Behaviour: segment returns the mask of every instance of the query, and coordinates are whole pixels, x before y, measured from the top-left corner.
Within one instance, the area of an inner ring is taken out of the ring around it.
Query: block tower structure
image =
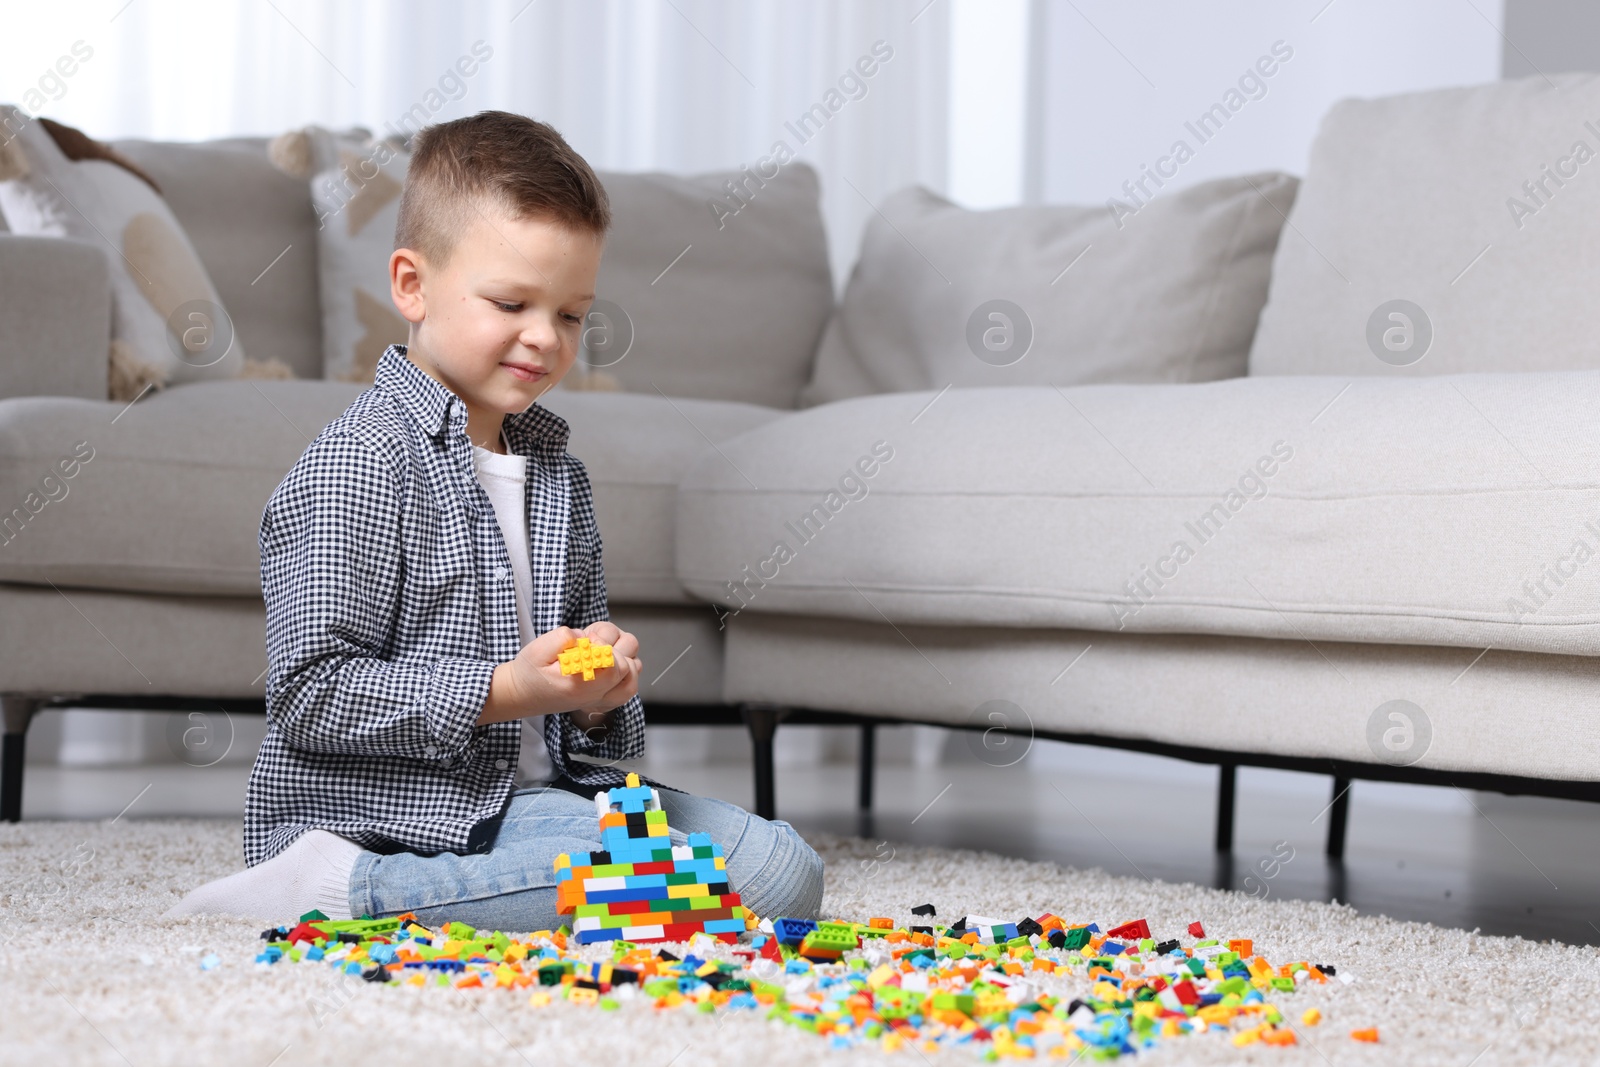
[[[690,833],[687,846],[671,846],[667,820],[656,789],[642,786],[636,774],[629,773],[625,785],[595,795],[603,851],[560,855],[555,860],[559,912],[573,914],[572,929],[578,943],[620,939],[636,942],[686,940],[700,931],[732,943],[746,928],[750,914],[728,885],[722,849],[704,833]]]

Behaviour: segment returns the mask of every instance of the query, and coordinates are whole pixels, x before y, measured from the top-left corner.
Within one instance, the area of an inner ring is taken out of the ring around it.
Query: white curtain
[[[916,182],[944,191],[947,173],[950,0],[492,0],[444,3],[425,0],[106,0],[90,3],[8,6],[8,30],[0,39],[0,98],[79,127],[96,137],[189,140],[276,133],[310,124],[367,126],[378,132],[414,113],[439,121],[497,107],[550,121],[598,169],[692,173],[754,164],[780,142],[820,171],[836,281],[841,284],[872,206],[897,188]],[[93,54],[62,77],[54,65],[80,42]],[[476,44],[490,55],[465,78],[454,67]],[[28,90],[37,90],[42,108],[22,104]]]

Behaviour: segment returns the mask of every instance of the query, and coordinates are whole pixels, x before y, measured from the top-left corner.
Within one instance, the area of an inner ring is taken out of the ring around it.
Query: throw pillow
[[[73,128],[0,104],[0,125],[7,137],[0,145],[0,207],[12,233],[80,239],[103,247],[110,264],[113,300],[109,361],[108,398],[133,400],[147,389],[193,381],[238,377],[292,377],[292,372],[278,361],[261,362],[248,360],[206,270],[153,180],[122,154]]]
[[[395,138],[374,139],[365,127],[341,133],[315,125],[277,136],[269,145],[269,158],[283,173],[309,180],[312,203],[320,226],[317,234],[325,379],[370,384],[383,351],[391,344],[407,342],[408,324],[391,303],[388,270],[400,197],[409,157]]]
[[[874,393],[979,386],[1204,381],[1244,375],[1252,335],[1266,297],[1271,259],[1298,183],[1289,174],[1267,173],[1200,183],[1114,214],[1107,207],[1034,205],[980,211],[963,208],[921,187],[893,194],[866,227],[860,255],[820,346],[812,379],[799,397],[803,406]]]

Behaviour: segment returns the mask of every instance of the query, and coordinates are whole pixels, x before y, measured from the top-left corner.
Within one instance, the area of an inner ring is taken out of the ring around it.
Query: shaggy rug
[[[686,1011],[657,1012],[642,998],[611,1014],[561,1002],[535,1010],[515,991],[385,986],[340,981],[325,967],[295,963],[259,968],[252,962],[264,922],[198,918],[163,920],[156,918],[193,885],[235,870],[241,863],[237,820],[121,820],[94,822],[33,822],[0,826],[0,1064],[228,1064],[232,1067],[292,1067],[299,1064],[615,1064],[621,1067],[809,1064],[818,1061],[977,1062],[974,1048],[829,1051],[827,1041],[751,1012],[705,1016]],[[1600,1028],[1600,949],[1495,937],[1358,914],[1348,906],[1270,899],[1188,885],[1151,882],[977,853],[828,837],[813,841],[828,863],[825,917],[889,916],[908,924],[911,906],[931,900],[944,920],[969,912],[1011,918],[1051,911],[1073,921],[1120,922],[1144,916],[1158,935],[1176,936],[1198,918],[1212,935],[1250,937],[1269,960],[1327,962],[1355,979],[1278,995],[1302,1042],[1294,1048],[1236,1047],[1221,1033],[1174,1038],[1134,1058],[1149,1065],[1242,1063],[1450,1065],[1594,1063]],[[1353,1042],[1351,1028],[1378,1026],[1380,1044]],[[1299,1025],[1300,1012],[1315,1005],[1326,1020],[1315,1028]],[[198,962],[212,952],[223,962],[208,972]]]

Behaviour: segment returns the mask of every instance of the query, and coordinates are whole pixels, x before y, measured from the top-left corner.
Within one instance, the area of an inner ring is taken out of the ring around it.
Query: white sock
[[[292,924],[303,914],[317,909],[333,920],[352,919],[349,903],[349,878],[362,848],[353,841],[319,828],[303,833],[290,846],[269,860],[194,889],[161,917],[168,918],[190,915],[232,915],[266,919],[275,924]]]

